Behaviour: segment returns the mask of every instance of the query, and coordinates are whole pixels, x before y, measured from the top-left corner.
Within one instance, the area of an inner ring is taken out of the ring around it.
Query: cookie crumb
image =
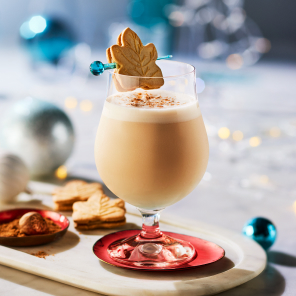
[[[49,256],[50,255],[43,251],[39,251],[35,253],[30,253],[30,255],[36,256],[36,257],[45,259],[48,255]]]

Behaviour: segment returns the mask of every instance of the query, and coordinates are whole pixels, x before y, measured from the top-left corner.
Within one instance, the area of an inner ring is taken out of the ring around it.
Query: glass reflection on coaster
[[[213,263],[224,257],[225,253],[224,249],[213,243],[196,237],[180,234],[168,232],[162,232],[164,238],[176,241],[185,242],[193,248],[194,252],[193,256],[191,258],[184,260],[175,265],[168,264],[170,265],[155,264],[159,258],[155,253],[159,255],[162,254],[162,248],[160,242],[142,244],[139,242],[134,246],[127,248],[131,243],[136,241],[140,233],[140,230],[124,230],[107,235],[98,240],[93,247],[94,254],[102,261],[108,264],[115,266],[129,269],[144,270],[167,270],[186,269]],[[175,255],[179,252],[180,261],[182,259],[183,252],[187,252],[185,247],[183,250],[182,248],[177,247],[173,250]],[[154,254],[143,264],[142,257],[149,257],[149,254]],[[122,246],[123,242],[127,244],[126,249],[120,248],[118,251],[117,246]],[[122,252],[123,261],[118,259],[118,253]],[[112,259],[112,251],[117,252],[114,258],[117,260]],[[170,255],[167,251],[166,255],[166,259],[170,259]]]
[[[128,238],[111,243],[107,250],[110,257],[116,261],[126,265],[148,267],[165,268],[171,266],[171,267],[181,265],[192,260],[195,257],[196,253],[195,249],[190,242],[185,241],[168,236],[160,232],[158,237],[155,238],[143,237],[143,230],[139,234]]]

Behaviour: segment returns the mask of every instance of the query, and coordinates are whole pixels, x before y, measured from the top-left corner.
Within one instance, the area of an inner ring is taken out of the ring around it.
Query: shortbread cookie
[[[54,210],[57,211],[72,211],[72,209],[73,203],[69,204],[59,204],[54,202]]]
[[[94,222],[90,222],[87,224],[82,224],[74,223],[74,227],[81,230],[85,230],[100,229],[105,228],[103,229],[116,228],[122,226],[126,224],[126,220],[125,217],[122,221],[114,222],[100,222],[102,221]]]
[[[88,184],[88,183],[82,180],[70,180],[72,181],[68,181],[65,186],[61,187],[58,187],[53,190],[53,194],[57,193],[64,189],[65,188],[77,188],[78,186]]]
[[[112,200],[105,195],[99,193],[101,192],[96,192],[85,202],[75,202],[73,205],[73,212],[72,217],[76,227],[82,229],[108,228],[120,226],[125,224],[125,204],[123,200],[119,199]]]
[[[74,180],[69,182],[63,187],[55,189],[53,193],[53,198],[54,206],[55,210],[63,211],[67,211],[72,210],[72,206],[74,202],[79,201],[87,201],[90,196],[96,192],[99,192],[102,196],[103,192],[102,184],[96,183],[91,183],[89,184],[83,181],[79,180]]]
[[[111,63],[117,63],[117,67],[114,71],[114,75],[113,76],[116,88],[120,92],[133,90],[137,88],[148,89],[156,89],[161,87],[164,83],[163,76],[160,68],[155,63],[158,56],[156,48],[154,44],[150,43],[144,46],[136,33],[129,28],[127,28],[118,36],[117,45],[114,45],[107,49],[106,53],[108,62]],[[137,77],[154,77],[152,78],[139,78]],[[133,79],[131,76],[138,76]],[[121,75],[115,75],[117,74],[123,74]]]

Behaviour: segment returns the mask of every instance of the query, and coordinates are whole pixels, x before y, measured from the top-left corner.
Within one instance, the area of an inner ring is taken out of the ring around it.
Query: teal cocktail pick
[[[102,62],[98,61],[94,61],[90,66],[90,71],[93,75],[97,76],[102,74],[105,70],[114,69],[116,68],[116,63],[109,63],[103,64]],[[166,55],[168,56],[165,56],[157,58],[157,60],[168,59],[172,58],[174,56],[170,55]]]

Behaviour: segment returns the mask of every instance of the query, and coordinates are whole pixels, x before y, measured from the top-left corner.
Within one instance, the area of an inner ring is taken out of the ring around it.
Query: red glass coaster
[[[61,227],[60,231],[50,234],[35,235],[20,237],[3,237],[2,238],[0,234],[0,245],[19,247],[32,246],[46,244],[54,241],[59,239],[66,233],[69,226],[69,220],[65,216],[55,212],[47,210],[34,209],[26,208],[19,209],[15,209],[3,211],[0,212],[0,224],[9,222],[15,219],[20,217],[29,212],[37,212],[43,216],[50,219]]]
[[[100,239],[94,244],[93,249],[94,254],[102,261],[106,263],[111,265],[128,269],[139,270],[148,270],[152,271],[163,270],[161,271],[170,270],[185,269],[192,268],[216,262],[217,261],[225,256],[225,252],[224,249],[214,243],[195,237],[176,233],[168,232],[162,232],[165,234],[177,239],[180,239],[191,243],[194,247],[197,253],[193,260],[187,263],[174,267],[169,268],[167,267],[162,268],[156,267],[129,266],[115,261],[111,259],[107,251],[108,246],[112,243],[116,241],[120,240],[139,234],[141,230],[125,230],[106,235]]]

